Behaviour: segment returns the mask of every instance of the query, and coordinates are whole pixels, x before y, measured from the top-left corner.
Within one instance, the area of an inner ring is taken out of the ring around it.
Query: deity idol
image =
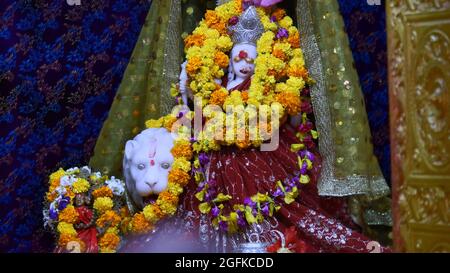
[[[311,135],[304,136],[299,147],[298,133],[310,132],[314,124],[309,121],[305,122],[306,114],[312,115],[311,106],[307,103],[302,105],[300,113],[280,120],[282,124],[279,130],[279,144],[274,151],[262,151],[250,145],[223,145],[219,150],[200,154],[199,161],[204,167],[204,181],[198,184],[193,179],[186,187],[182,196],[176,217],[161,224],[159,230],[163,231],[178,224],[183,227],[176,231],[184,230],[183,241],[192,241],[196,251],[233,252],[368,252],[373,242],[361,233],[348,211],[347,202],[345,198],[319,196],[317,182],[321,173],[322,158]],[[248,94],[254,80],[258,54],[257,43],[265,30],[255,6],[246,4],[240,16],[232,19],[229,29],[233,44],[229,56],[229,64],[227,75],[214,80],[230,93],[236,91]],[[188,84],[190,80],[188,63],[183,63],[179,87],[185,104],[193,97],[189,90]],[[140,238],[123,251],[144,251],[149,250]],[[309,86],[300,91],[303,97],[309,97]],[[288,201],[275,204],[270,200],[281,197]],[[277,33],[282,38],[290,35],[282,31]],[[252,220],[255,210],[260,214]],[[389,251],[389,249],[380,247],[380,251]],[[299,152],[300,147],[308,148]],[[215,201],[211,201],[211,196],[215,196]]]

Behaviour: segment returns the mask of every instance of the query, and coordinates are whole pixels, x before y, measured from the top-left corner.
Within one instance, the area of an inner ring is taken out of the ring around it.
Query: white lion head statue
[[[158,194],[166,189],[168,182],[168,174],[174,160],[171,151],[174,145],[174,136],[167,130],[163,128],[151,128],[143,131],[132,140],[127,141],[124,154],[123,165],[124,176],[128,194],[131,198],[135,206],[142,209],[144,204],[143,199],[153,194]]]

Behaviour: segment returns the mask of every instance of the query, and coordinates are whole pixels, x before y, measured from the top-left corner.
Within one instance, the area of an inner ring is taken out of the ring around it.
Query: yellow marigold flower
[[[261,8],[257,8],[257,11],[259,15],[261,22],[263,25],[265,30],[268,31],[276,31],[278,27],[276,23],[271,21],[269,17],[270,16],[267,16],[265,9]]]
[[[72,184],[73,192],[77,194],[83,193],[88,191],[90,187],[90,183],[86,180],[82,178],[79,178]]]
[[[121,221],[121,217],[114,211],[113,210],[109,210],[104,213],[97,219],[96,223],[98,227],[103,228],[109,226],[109,227],[113,227],[117,226],[120,222]]]
[[[119,229],[116,227],[112,227],[108,228],[105,232],[106,233],[110,233],[118,235],[119,233]]]
[[[188,62],[186,66],[186,70],[189,75],[191,77],[195,75],[195,74],[202,65],[202,61],[199,57],[195,56],[188,60]]]
[[[51,185],[55,185],[55,187],[59,186],[59,184],[60,178],[66,174],[64,170],[61,167],[59,170],[55,172],[50,175],[50,181]]]
[[[58,216],[58,221],[73,224],[77,222],[78,220],[79,215],[77,211],[73,205],[69,205],[63,210],[62,210]]]
[[[241,92],[237,90],[233,91],[230,94],[226,99],[223,105],[224,110],[226,111],[228,105],[229,106],[235,106],[233,107],[239,106],[244,104],[243,100],[242,99]]]
[[[158,128],[162,127],[163,122],[163,118],[161,118],[157,120],[156,119],[152,119],[148,120],[145,122],[146,128]]]
[[[229,64],[229,57],[227,55],[220,51],[219,51],[215,53],[214,60],[215,64],[216,64],[221,68],[227,68]]]
[[[193,154],[193,152],[190,144],[177,144],[172,148],[171,152],[173,156],[179,158],[179,157],[183,157],[189,160],[192,158]]]
[[[154,205],[147,205],[143,210],[143,214],[146,220],[151,223],[154,224],[159,221],[163,216],[164,218],[164,214],[158,206]]]
[[[76,237],[77,233],[75,229],[74,230],[73,224],[64,222],[59,222],[59,223],[57,227],[57,231],[61,234],[66,234],[75,235]]]
[[[183,187],[189,183],[190,179],[190,175],[186,172],[180,169],[173,169],[169,172],[168,177],[168,181],[174,183],[176,183]]]
[[[106,252],[114,251],[116,250],[120,242],[120,239],[116,234],[112,233],[105,233],[100,239],[98,244],[101,251],[108,251]]]
[[[136,214],[132,219],[130,223],[130,228],[133,233],[142,234],[144,234],[148,232],[153,229],[153,227],[145,218],[143,212]]]
[[[218,30],[209,28],[205,32],[206,39],[207,39],[211,40],[209,41],[215,43],[216,40],[221,36]]]
[[[172,194],[177,195],[181,195],[179,194],[183,193],[183,187],[176,183],[169,182],[167,187],[167,191]]]
[[[278,22],[280,26],[286,29],[288,29],[292,26],[293,22],[292,18],[288,16],[285,16],[283,19]]]
[[[173,128],[174,123],[177,121],[177,118],[173,116],[169,115],[165,117],[164,118],[164,122],[163,126],[170,132],[172,132],[172,130],[177,130],[177,128]]]
[[[157,203],[161,210],[164,214],[170,216],[174,215],[177,209],[177,200],[175,203],[168,201],[158,199]]]
[[[100,197],[96,199],[95,200],[93,206],[95,210],[96,210],[101,214],[113,208],[113,202],[111,198],[107,197]]]
[[[281,93],[276,95],[276,101],[280,103],[286,110],[289,115],[293,116],[299,113],[301,109],[301,103],[300,96],[292,93]]]
[[[191,169],[191,162],[187,160],[183,157],[179,158],[176,158],[173,163],[172,165],[172,169],[180,169],[186,172],[189,172]]]
[[[294,77],[290,77],[286,82],[291,92],[298,95],[302,89],[303,89],[305,85],[305,81],[301,78]]]
[[[257,42],[257,48],[258,54],[262,54],[269,53],[272,51],[272,46],[274,41],[275,35],[273,32],[269,31],[264,33],[263,33],[261,37]]]
[[[233,43],[230,37],[226,36],[220,36],[219,39],[216,40],[216,44],[217,48],[224,52],[230,51],[233,46]]]
[[[219,6],[215,9],[218,15],[226,20],[227,20],[233,16],[235,16],[239,15],[242,11],[242,0],[237,0],[233,1],[229,1],[228,3],[223,4]]]
[[[103,197],[108,197],[112,198],[113,197],[113,193],[111,189],[110,188],[106,186],[103,186],[99,188],[95,190],[94,190],[92,194],[94,198]]]

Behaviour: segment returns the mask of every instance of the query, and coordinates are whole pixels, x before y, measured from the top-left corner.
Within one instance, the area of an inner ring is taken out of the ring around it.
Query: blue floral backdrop
[[[124,72],[150,5],[150,0],[81,1],[82,5],[69,6],[64,0],[35,1],[25,0],[2,0],[0,7],[0,252],[52,251],[52,240],[43,229],[42,218],[42,203],[48,175],[57,168],[85,165],[92,154],[95,143]],[[386,72],[386,41],[384,17],[384,6],[368,6],[367,1],[339,0],[365,95],[376,152],[386,178],[390,177],[389,160]]]

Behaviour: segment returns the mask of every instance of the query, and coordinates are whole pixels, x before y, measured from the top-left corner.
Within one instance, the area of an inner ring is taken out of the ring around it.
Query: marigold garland
[[[86,244],[78,235],[77,229],[82,228],[85,224],[80,221],[80,214],[77,210],[91,211],[93,218],[91,222],[93,226],[106,230],[103,232],[98,232],[97,237],[99,241],[99,252],[115,252],[120,245],[121,240],[119,228],[127,218],[120,216],[127,214],[122,210],[124,186],[123,182],[113,177],[102,176],[100,173],[94,173],[87,167],[79,168],[75,167],[67,170],[60,169],[49,176],[49,190],[46,194],[46,208],[44,211],[44,221],[46,226],[51,226],[56,233],[58,245],[62,251],[86,251]],[[93,199],[93,203],[80,205],[76,199],[85,200],[89,200],[91,196]],[[112,231],[117,230],[114,236],[108,235],[108,231]],[[90,223],[87,228],[91,227]]]

